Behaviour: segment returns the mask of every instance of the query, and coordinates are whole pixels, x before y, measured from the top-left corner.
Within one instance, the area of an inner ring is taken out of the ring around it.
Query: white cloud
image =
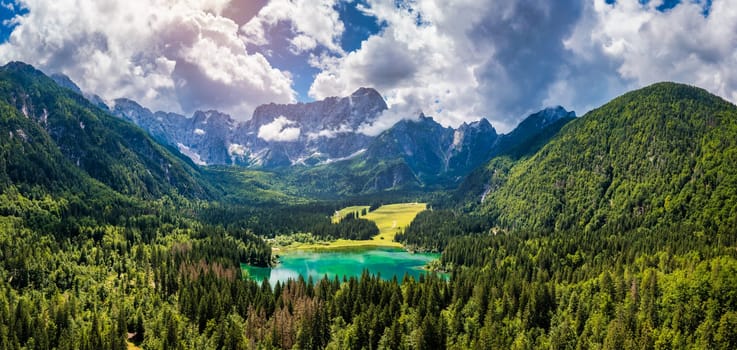
[[[15,12],[15,6],[13,2],[9,2],[4,1],[0,2],[0,6],[1,6],[7,9],[11,12]]]
[[[713,0],[708,16],[704,16],[704,4],[686,1],[667,11],[656,10],[662,1],[619,0],[612,6],[602,0],[563,0],[553,3],[543,0],[485,1],[459,1],[423,0],[400,2],[389,0],[370,0],[364,11],[377,17],[385,26],[382,32],[367,39],[358,50],[342,56],[326,55],[312,57],[311,64],[321,69],[310,89],[310,95],[315,98],[345,95],[361,86],[375,87],[385,95],[390,108],[377,122],[360,128],[366,134],[376,134],[403,118],[415,118],[420,110],[446,125],[456,126],[462,122],[487,117],[500,132],[508,131],[527,115],[547,106],[560,104],[581,114],[628,90],[659,81],[672,80],[697,85],[737,102],[737,40],[737,9],[726,0]]]
[[[230,19],[219,15],[227,6],[230,0],[149,1],[143,0],[118,1],[114,0],[87,1],[81,0],[22,0],[21,5],[29,10],[26,15],[17,19],[17,26],[6,43],[0,45],[0,61],[21,60],[32,64],[47,72],[63,72],[80,85],[83,90],[96,93],[107,99],[122,97],[132,98],[153,109],[190,113],[196,109],[217,109],[231,113],[238,119],[248,118],[253,108],[265,101],[292,102],[295,98],[290,74],[272,67],[261,53],[248,53],[237,24]]]
[[[366,134],[375,134],[403,118],[416,118],[421,110],[445,125],[458,126],[462,122],[488,117],[499,131],[508,131],[525,115],[543,107],[542,102],[560,67],[564,50],[562,39],[570,33],[577,14],[575,1],[561,9],[543,0],[531,1],[493,2],[428,0],[400,3],[389,0],[371,0],[365,11],[386,25],[383,31],[363,42],[361,48],[342,57],[321,56],[313,59],[313,65],[322,69],[310,89],[310,95],[315,98],[347,94],[361,86],[376,87],[386,98],[390,108],[377,122],[361,127]]]
[[[24,0],[17,3],[30,10],[27,15],[11,20],[17,25],[8,42],[0,45],[0,61],[24,60],[50,73],[60,71],[74,79],[84,90],[100,94],[104,98],[131,97],[147,107],[190,114],[193,109],[219,109],[245,120],[257,104],[295,101],[291,73],[271,67],[268,55],[246,51],[247,44],[260,45],[265,53],[273,49],[272,32],[287,28],[288,36],[284,42],[294,54],[311,53],[310,64],[320,69],[309,91],[311,97],[346,96],[361,86],[378,88],[391,106],[377,122],[359,127],[359,131],[373,136],[403,118],[416,118],[421,110],[445,125],[454,126],[486,116],[500,132],[507,132],[528,114],[549,105],[560,104],[581,114],[625,91],[665,79],[699,85],[732,101],[737,101],[737,8],[727,0],[713,0],[707,17],[702,4],[687,0],[664,12],[656,9],[663,1],[618,0],[613,6],[602,0],[484,0],[367,0],[367,5],[352,4],[381,22],[381,31],[362,42],[359,49],[346,54],[339,45],[345,30],[338,13],[338,0],[280,0],[245,2],[226,0],[128,0]],[[274,135],[298,136],[300,129],[288,123]],[[314,137],[330,137],[337,130],[328,130]]]
[[[317,47],[317,43],[315,39],[309,36],[301,34],[293,38],[290,42],[291,44],[290,51],[295,54],[300,54],[311,50]]]
[[[658,2],[651,2],[644,5],[635,0],[620,0],[611,6],[602,0],[596,0],[586,8],[585,17],[590,19],[581,23],[566,44],[575,54],[590,61],[603,60],[625,81],[629,82],[628,88],[638,87],[665,80],[684,82],[699,86],[733,101],[737,100],[737,54],[737,8],[727,0],[713,0],[708,16],[704,16],[704,5],[686,1],[665,12],[657,10]]]
[[[242,32],[246,34],[248,42],[261,46],[268,45],[269,41],[266,34],[270,29],[282,22],[289,23],[295,36],[290,42],[296,50],[304,49],[309,50],[314,48],[318,44],[323,46],[335,53],[343,53],[340,44],[340,38],[344,30],[344,24],[340,21],[338,12],[334,9],[338,0],[272,0],[252,19],[241,27]]]
[[[232,156],[244,156],[247,152],[247,151],[246,147],[240,144],[233,143],[228,145],[228,154]]]
[[[466,120],[480,117],[482,112],[478,105],[482,99],[477,90],[479,85],[474,74],[480,59],[469,47],[469,41],[462,38],[464,30],[479,17],[477,10],[485,5],[471,1],[458,5],[448,6],[430,1],[417,2],[414,9],[397,9],[394,1],[369,1],[371,7],[365,10],[385,23],[386,27],[380,34],[372,36],[362,43],[361,48],[342,57],[318,57],[312,63],[322,69],[310,89],[310,95],[315,98],[346,95],[362,86],[376,87],[384,95],[390,108],[381,119],[371,125],[363,126],[362,132],[374,135],[402,118],[416,118],[421,109],[446,124],[457,125]],[[466,12],[461,19],[455,19],[459,12]]]
[[[258,133],[258,137],[266,141],[286,142],[291,141],[295,141],[299,138],[301,131],[299,127],[295,127],[297,123],[288,119],[283,116],[279,116],[270,123],[262,125],[259,129]]]

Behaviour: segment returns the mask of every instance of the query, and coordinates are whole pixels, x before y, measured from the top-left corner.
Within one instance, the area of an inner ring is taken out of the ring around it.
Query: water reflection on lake
[[[273,286],[278,281],[284,282],[289,279],[297,279],[301,274],[306,281],[310,275],[315,282],[326,275],[331,279],[337,275],[339,279],[352,276],[360,276],[363,270],[367,269],[374,274],[379,274],[384,279],[388,280],[396,276],[401,281],[406,272],[417,279],[421,274],[428,273],[421,268],[432,260],[440,258],[440,254],[411,253],[395,248],[352,248],[343,250],[295,251],[285,253],[280,256],[280,264],[273,268],[262,268],[242,265],[243,270],[253,279],[261,282],[265,277]]]

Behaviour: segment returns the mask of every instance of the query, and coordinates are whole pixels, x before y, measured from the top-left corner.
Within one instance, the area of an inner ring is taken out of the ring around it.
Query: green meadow
[[[337,223],[351,213],[356,213],[360,216],[362,212],[364,209],[368,211],[369,207],[371,206],[350,206],[336,211],[332,218],[333,223]]]
[[[375,222],[380,232],[369,240],[354,240],[340,239],[329,242],[318,243],[296,244],[283,248],[285,250],[332,249],[354,247],[403,247],[399,242],[394,242],[394,237],[412,222],[412,221],[419,212],[426,210],[426,203],[400,203],[384,205],[366,215],[360,217]],[[343,218],[351,212],[357,212],[360,214],[363,209],[368,209],[368,206],[350,206],[337,211],[332,220],[336,222]]]

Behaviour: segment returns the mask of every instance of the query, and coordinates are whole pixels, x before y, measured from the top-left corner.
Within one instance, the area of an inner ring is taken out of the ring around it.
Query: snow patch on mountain
[[[177,143],[177,146],[180,152],[181,153],[186,156],[190,158],[195,164],[203,166],[207,165],[207,163],[202,160],[199,154],[198,154],[185,145],[181,143]]]
[[[269,153],[269,149],[264,148],[254,153],[250,153],[248,157],[249,159],[249,164],[253,165],[254,166],[262,166],[264,165],[264,161],[266,157]]]
[[[238,144],[233,143],[229,145],[228,150],[229,155],[234,156],[242,156],[246,155],[247,151],[245,146]]]
[[[366,152],[367,149],[364,148],[357,151],[345,157],[330,159],[325,160],[325,161],[320,163],[320,165],[328,164],[340,161],[347,160],[354,158]]]
[[[355,132],[350,126],[343,124],[339,128],[335,129],[324,129],[317,132],[311,132],[306,134],[309,140],[315,140],[321,138],[334,138],[341,134],[346,134]]]

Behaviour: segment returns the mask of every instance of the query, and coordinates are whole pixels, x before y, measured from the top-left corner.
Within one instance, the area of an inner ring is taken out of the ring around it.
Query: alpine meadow
[[[737,349],[737,92],[737,14],[729,0],[594,0],[548,1],[240,0],[177,1],[1,0],[0,13],[0,349]]]

